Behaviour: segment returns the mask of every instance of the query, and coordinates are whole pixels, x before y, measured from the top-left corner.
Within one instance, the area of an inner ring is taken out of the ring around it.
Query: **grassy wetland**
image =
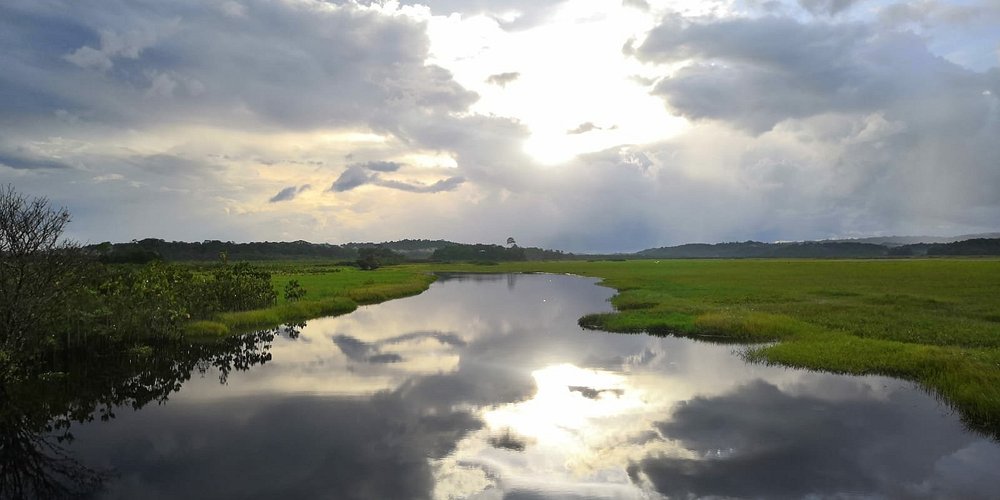
[[[275,304],[267,308],[243,311],[221,313],[210,319],[190,323],[187,328],[188,336],[207,337],[246,332],[250,330],[273,327],[285,323],[293,323],[324,316],[344,314],[354,310],[359,306],[417,294],[425,290],[434,279],[431,274],[400,267],[381,268],[376,272],[320,263],[273,262],[259,265],[271,273],[274,290],[283,290],[290,282],[295,281],[307,292],[300,300],[290,300],[285,294],[279,294]]]
[[[568,273],[600,278],[601,284],[618,290],[612,301],[616,312],[583,316],[579,321],[582,327],[618,332],[684,336],[715,342],[760,343],[746,352],[753,361],[842,373],[887,375],[915,381],[959,410],[966,424],[995,435],[1000,427],[1000,259],[909,259],[901,260],[661,260],[577,262],[565,261],[504,263],[488,266],[469,264],[417,264],[387,267],[372,271],[293,263],[269,264],[276,290],[296,279],[309,293],[296,303],[280,299],[275,306],[261,310],[221,314],[217,319],[226,330],[238,331],[351,311],[358,305],[419,293],[433,281],[432,272],[529,272]]]

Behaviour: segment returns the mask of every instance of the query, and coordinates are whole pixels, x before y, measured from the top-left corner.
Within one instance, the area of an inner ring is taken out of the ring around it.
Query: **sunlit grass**
[[[909,259],[905,260],[695,260],[503,263],[488,272],[540,272],[569,273],[602,278],[602,283],[619,291],[612,301],[615,313],[591,314],[579,319],[582,327],[619,332],[679,335],[720,342],[776,342],[749,350],[750,360],[840,373],[889,375],[915,381],[958,408],[967,424],[1000,437],[1000,259]],[[465,265],[436,266],[447,271],[484,272],[481,267]]]
[[[304,321],[320,317],[344,314],[354,311],[358,306],[418,294],[425,290],[435,278],[430,274],[411,269],[383,268],[372,271],[314,263],[281,262],[270,264],[269,269],[273,274],[272,283],[279,296],[276,304],[269,308],[247,311],[221,313],[211,320],[192,322],[184,329],[189,337],[216,337]],[[305,297],[297,301],[287,301],[281,292],[290,280],[297,280],[306,291]]]
[[[579,319],[582,327],[618,332],[687,336],[713,342],[768,343],[748,350],[748,360],[842,373],[888,375],[915,381],[956,407],[969,425],[1000,436],[1000,259],[911,259],[903,260],[711,260],[515,262],[486,266],[471,264],[428,264],[395,266],[368,272],[321,263],[283,262],[267,264],[279,293],[289,280],[297,280],[308,294],[298,302],[279,301],[273,308],[220,315],[215,322],[231,333],[352,311],[358,305],[421,293],[434,279],[429,272],[534,272],[567,273],[596,277],[619,292],[612,300],[616,312],[587,315]],[[192,326],[193,330],[221,336],[219,328],[208,323]]]

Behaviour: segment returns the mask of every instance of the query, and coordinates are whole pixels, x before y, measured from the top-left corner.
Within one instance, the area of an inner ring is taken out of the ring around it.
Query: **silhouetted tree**
[[[0,364],[0,377],[10,367],[8,362],[14,354],[23,359],[54,341],[54,328],[65,315],[65,304],[71,301],[69,296],[77,292],[76,286],[78,281],[81,256],[75,244],[61,240],[62,232],[71,218],[66,208],[52,209],[47,199],[42,197],[29,199],[15,191],[12,185],[0,186]]]
[[[376,248],[362,248],[358,250],[359,257],[357,261],[359,268],[363,270],[374,270],[381,266],[381,262],[377,255]]]

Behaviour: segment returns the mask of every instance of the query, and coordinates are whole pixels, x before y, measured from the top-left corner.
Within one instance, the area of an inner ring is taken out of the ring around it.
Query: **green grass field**
[[[187,334],[192,337],[212,337],[277,326],[286,323],[294,323],[320,317],[344,314],[355,310],[358,306],[421,293],[435,280],[434,276],[426,272],[398,267],[384,268],[374,271],[361,271],[354,268],[340,267],[318,263],[279,262],[261,265],[272,273],[272,282],[279,296],[277,305],[264,309],[219,314],[214,320],[193,322],[187,327]],[[285,299],[282,293],[286,284],[295,279],[308,292],[301,300],[290,302]]]
[[[281,303],[267,310],[224,315],[223,322],[233,329],[262,326],[353,310],[356,303],[370,303],[421,292],[433,281],[430,272],[534,272],[569,273],[600,278],[603,284],[619,291],[612,300],[616,313],[588,315],[580,319],[581,326],[617,332],[686,336],[719,342],[770,343],[747,351],[753,361],[845,373],[888,375],[916,381],[957,408],[968,425],[1000,437],[1000,259],[903,259],[899,260],[710,260],[517,262],[488,266],[468,264],[431,264],[396,266],[371,272],[344,269],[336,272],[320,264],[281,263],[273,267],[275,287],[280,291],[288,279],[297,279],[309,292],[304,300],[294,304]]]
[[[916,381],[957,408],[968,425],[1000,438],[1000,259],[910,259],[902,260],[691,260],[519,263],[496,266],[491,272],[530,271],[569,273],[597,277],[620,292],[612,299],[616,312],[581,317],[581,326],[619,332],[643,332],[660,335],[672,334],[725,342],[777,342],[748,350],[750,360],[842,373],[887,375]],[[446,266],[443,270],[481,272],[482,266]]]

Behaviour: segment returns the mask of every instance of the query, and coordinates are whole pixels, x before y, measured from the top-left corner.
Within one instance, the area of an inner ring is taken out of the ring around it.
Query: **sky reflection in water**
[[[275,339],[272,362],[230,376],[224,386],[211,371],[188,382],[167,404],[119,414],[115,421],[78,426],[72,450],[89,467],[114,469],[118,475],[105,492],[106,497],[321,498],[600,498],[699,497],[798,498],[807,496],[988,498],[997,495],[994,473],[1000,469],[1000,446],[963,429],[956,416],[908,383],[877,377],[848,377],[745,364],[733,354],[734,348],[681,339],[582,331],[575,322],[582,314],[609,310],[610,289],[593,286],[593,280],[567,276],[515,275],[443,278],[423,295],[362,308],[350,315],[311,321],[296,339]]]

